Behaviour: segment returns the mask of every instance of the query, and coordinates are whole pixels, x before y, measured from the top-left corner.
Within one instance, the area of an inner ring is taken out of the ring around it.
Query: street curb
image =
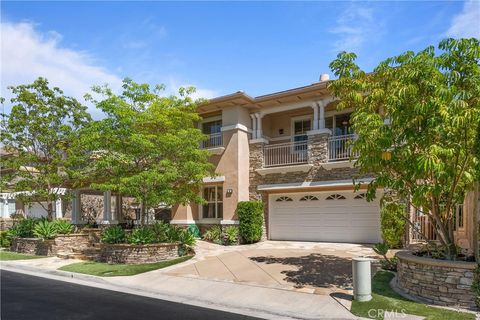
[[[199,299],[198,297],[186,295],[179,295],[168,293],[155,292],[128,286],[113,284],[99,277],[65,271],[53,270],[46,270],[29,266],[14,264],[2,261],[0,265],[0,270],[2,270],[61,281],[123,293],[163,300],[205,308],[246,315],[247,316],[276,320],[286,319],[302,319],[311,320],[330,319],[345,320],[345,318],[333,318],[329,317],[321,318],[317,316],[303,317],[300,315],[293,315],[288,313],[276,312],[269,310],[263,310],[252,308],[239,307],[225,303],[226,304]]]

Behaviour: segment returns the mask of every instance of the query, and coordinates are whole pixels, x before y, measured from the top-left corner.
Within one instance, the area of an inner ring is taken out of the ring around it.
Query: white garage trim
[[[375,201],[367,202],[362,195],[365,191],[328,190],[324,191],[292,192],[269,194],[268,203],[268,219],[269,239],[276,240],[308,241],[343,242],[358,243],[375,243],[381,241],[380,232],[380,209],[378,197]]]
[[[321,187],[354,187],[352,180],[333,180],[331,181],[322,181],[306,182],[294,183],[276,184],[272,184],[258,185],[257,190],[262,191],[269,191],[282,190],[289,189],[287,190],[298,189],[312,188]],[[358,181],[362,184],[367,184],[374,180],[371,178],[366,178]]]

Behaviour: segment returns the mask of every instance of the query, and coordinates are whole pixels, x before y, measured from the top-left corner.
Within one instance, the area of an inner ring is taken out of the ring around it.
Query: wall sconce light
[[[226,196],[229,197],[233,194],[233,189],[227,189],[226,192]]]

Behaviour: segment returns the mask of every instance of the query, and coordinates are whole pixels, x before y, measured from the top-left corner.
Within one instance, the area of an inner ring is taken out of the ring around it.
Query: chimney
[[[329,74],[321,74],[320,77],[319,81],[321,82],[326,81],[328,81],[330,79]]]

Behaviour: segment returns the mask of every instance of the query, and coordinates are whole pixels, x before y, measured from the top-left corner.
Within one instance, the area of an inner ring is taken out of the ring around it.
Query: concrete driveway
[[[336,292],[345,293],[351,293],[352,285],[352,273],[351,258],[359,256],[377,257],[369,245],[332,243],[289,242],[285,241],[268,241],[257,244],[244,246],[226,247],[200,241],[196,248],[197,255],[190,263],[167,269],[166,274],[173,276],[189,277],[248,284],[324,295]]]

